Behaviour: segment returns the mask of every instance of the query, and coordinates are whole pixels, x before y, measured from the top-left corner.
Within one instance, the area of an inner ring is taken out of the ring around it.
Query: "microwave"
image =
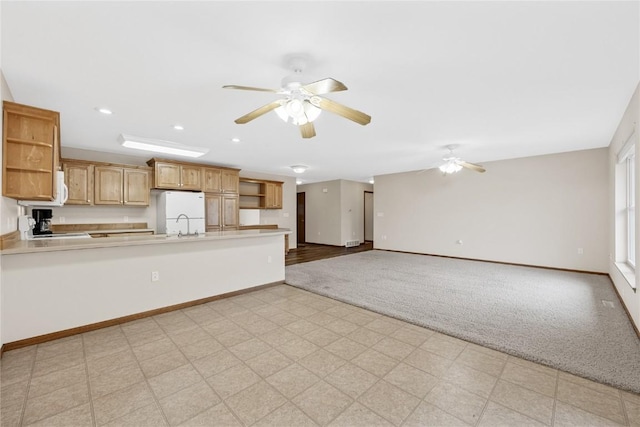
[[[48,201],[39,201],[19,200],[18,204],[22,206],[63,206],[68,198],[68,189],[64,181],[64,171],[56,171],[56,189],[57,193],[54,200]]]

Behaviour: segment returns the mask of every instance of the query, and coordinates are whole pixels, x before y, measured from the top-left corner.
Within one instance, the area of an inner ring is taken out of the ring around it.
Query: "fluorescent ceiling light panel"
[[[190,157],[199,157],[207,153],[209,150],[208,148],[189,146],[168,141],[158,140],[133,136],[129,135],[121,134],[118,139],[122,146],[129,148],[159,153]]]

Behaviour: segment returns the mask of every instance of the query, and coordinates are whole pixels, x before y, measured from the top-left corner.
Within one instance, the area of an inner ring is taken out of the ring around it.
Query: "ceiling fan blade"
[[[306,122],[308,123],[299,126],[301,133],[303,138],[312,138],[312,137],[316,136],[315,128],[312,122]]]
[[[263,106],[235,120],[235,123],[240,124],[244,124],[257,118],[281,106],[282,105],[280,100],[271,103]]]
[[[331,100],[324,98],[319,98],[318,102],[318,106],[322,109],[339,115],[355,122],[359,124],[364,125],[368,124],[371,120],[370,116],[364,113],[354,109],[350,108]]]
[[[459,160],[459,161],[456,162],[461,166],[478,172],[483,173],[487,170],[480,165],[475,164]]]
[[[336,80],[332,78],[327,78],[309,84],[303,85],[302,88],[315,95],[319,95],[334,92],[343,91],[348,89],[343,83]]]
[[[245,86],[233,85],[226,85],[221,88],[228,89],[235,89],[240,90],[257,91],[266,92],[277,93],[280,91],[278,90],[261,88]]]

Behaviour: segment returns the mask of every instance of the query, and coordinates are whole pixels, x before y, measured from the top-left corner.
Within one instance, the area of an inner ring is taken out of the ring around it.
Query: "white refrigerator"
[[[206,232],[205,219],[205,197],[203,192],[171,191],[167,191],[162,193],[158,196],[157,211],[157,220],[158,234],[177,235],[193,235],[197,232],[201,236]]]

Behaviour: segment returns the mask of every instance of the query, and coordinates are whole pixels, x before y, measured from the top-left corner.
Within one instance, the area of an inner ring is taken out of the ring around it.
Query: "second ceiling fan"
[[[328,111],[341,116],[362,125],[368,124],[371,120],[370,116],[362,112],[343,105],[319,95],[348,90],[344,84],[332,78],[328,78],[306,84],[301,84],[304,61],[295,58],[292,62],[294,74],[283,79],[281,89],[269,89],[246,86],[232,85],[226,85],[222,88],[229,89],[268,92],[284,95],[284,98],[276,100],[244,115],[234,121],[238,124],[245,124],[269,112],[274,110],[283,121],[299,126],[302,138],[310,138],[317,136],[313,122],[319,115],[322,110]]]

